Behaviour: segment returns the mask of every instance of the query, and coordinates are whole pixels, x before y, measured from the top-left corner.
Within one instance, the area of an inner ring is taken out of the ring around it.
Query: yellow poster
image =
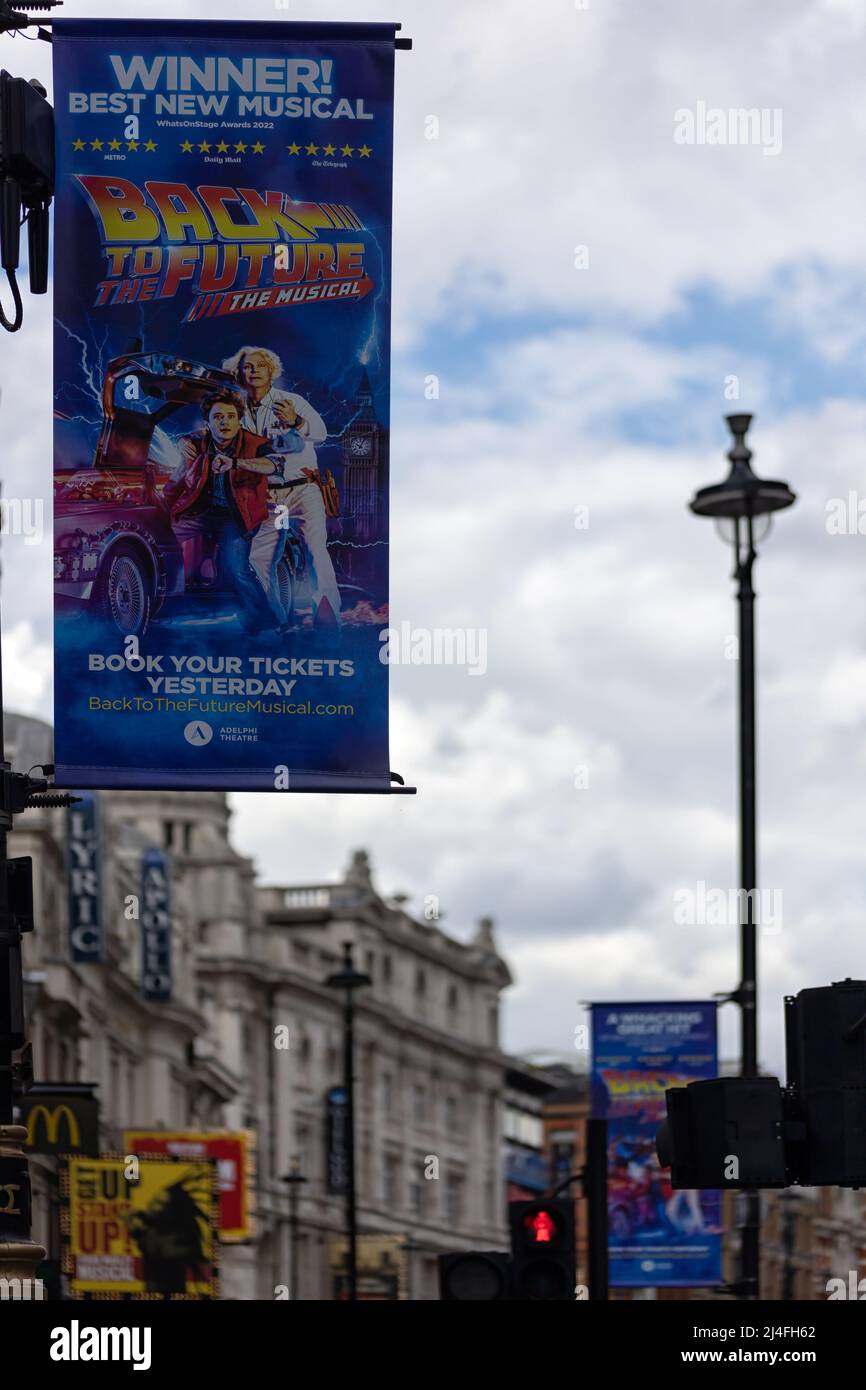
[[[204,1131],[128,1130],[122,1135],[125,1152],[147,1158],[155,1154],[186,1160],[214,1159],[216,1163],[219,1198],[219,1240],[224,1243],[234,1243],[250,1239],[254,1231],[252,1215],[254,1194],[255,1157],[255,1133],[248,1130],[230,1132],[221,1130]]]
[[[218,1297],[217,1270],[217,1190],[215,1166],[211,1161],[177,1161],[163,1158],[139,1159],[134,1156],[104,1155],[97,1158],[67,1157],[62,1190],[66,1200],[62,1223],[66,1239],[64,1267],[71,1279],[73,1291],[79,1294],[183,1299]]]
[[[405,1235],[363,1234],[357,1237],[357,1297],[359,1301],[394,1301],[408,1299],[407,1239]],[[329,1243],[329,1248],[334,1300],[348,1299],[348,1240],[342,1236],[332,1236]]]

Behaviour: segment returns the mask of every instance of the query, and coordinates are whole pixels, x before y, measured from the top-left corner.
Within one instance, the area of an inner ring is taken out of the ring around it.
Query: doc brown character
[[[336,576],[327,545],[327,520],[319,478],[316,446],[327,439],[327,429],[320,415],[303,396],[275,386],[284,371],[280,358],[271,349],[247,345],[223,363],[245,393],[244,426],[270,439],[272,453],[280,459],[280,466],[270,480],[268,522],[258,530],[252,546],[252,562],[267,590],[271,603],[278,603],[277,567],[286,547],[289,522],[295,521],[308,555],[313,594],[313,621],[322,626],[340,625],[341,602]]]

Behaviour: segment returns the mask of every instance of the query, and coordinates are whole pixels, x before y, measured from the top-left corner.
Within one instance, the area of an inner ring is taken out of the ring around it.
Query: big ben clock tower
[[[356,393],[356,410],[343,432],[342,440],[343,486],[343,506],[344,532],[357,544],[367,544],[380,540],[384,518],[384,499],[381,495],[380,465],[382,460],[383,432],[374,412],[372,393],[368,375],[364,369]]]

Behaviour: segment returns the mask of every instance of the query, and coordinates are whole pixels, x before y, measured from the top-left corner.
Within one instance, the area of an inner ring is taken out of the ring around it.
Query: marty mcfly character
[[[183,462],[175,478],[165,486],[164,499],[170,510],[175,534],[180,542],[201,537],[217,543],[220,575],[233,588],[241,604],[240,622],[249,633],[282,627],[286,619],[279,604],[271,604],[251,564],[250,555],[254,536],[268,516],[268,477],[275,468],[268,439],[243,427],[244,401],[239,393],[228,387],[209,396],[201,406],[208,427],[179,441]]]
[[[246,346],[222,364],[235,378],[247,396],[243,425],[270,440],[271,452],[281,458],[281,469],[271,477],[269,488],[269,517],[253,541],[252,562],[267,589],[271,603],[279,603],[276,568],[288,541],[287,521],[296,520],[308,554],[312,584],[314,622],[322,626],[339,626],[341,603],[334,567],[327,548],[327,521],[321,490],[316,484],[318,469],[315,447],[327,439],[327,429],[320,415],[302,396],[273,386],[284,371],[279,357],[267,348]]]

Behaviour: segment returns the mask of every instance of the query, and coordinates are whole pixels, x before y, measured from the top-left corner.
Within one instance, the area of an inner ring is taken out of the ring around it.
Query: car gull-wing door
[[[103,389],[103,424],[94,457],[94,467],[98,469],[143,470],[147,462],[155,429],[180,407],[191,402],[200,404],[214,390],[235,384],[231,375],[221,369],[162,353],[129,353],[114,359],[108,364]]]

